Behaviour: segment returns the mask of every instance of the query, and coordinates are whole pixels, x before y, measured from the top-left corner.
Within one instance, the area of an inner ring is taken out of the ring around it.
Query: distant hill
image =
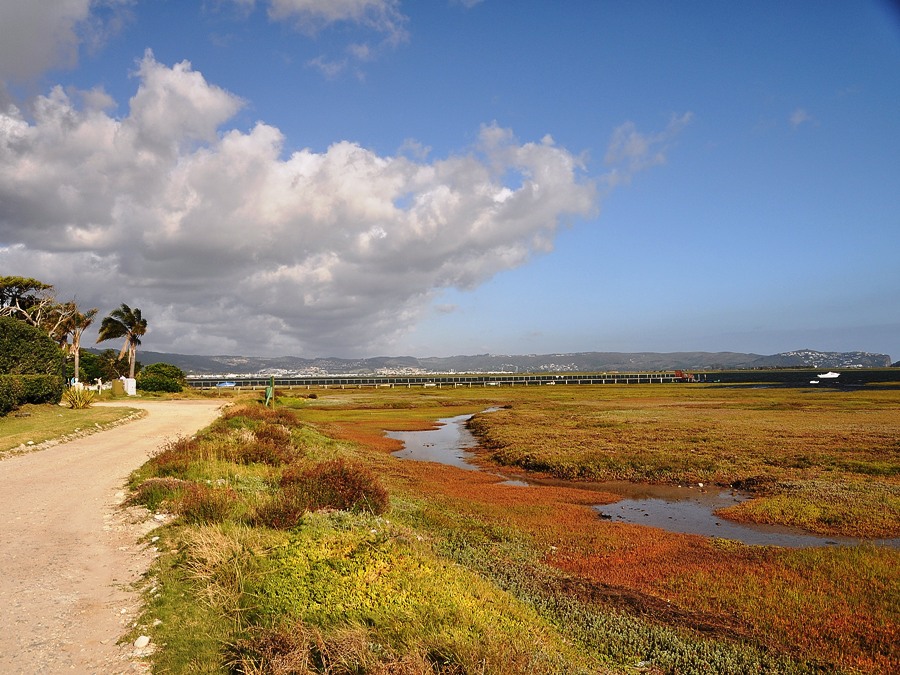
[[[749,353],[727,352],[677,352],[667,353],[645,352],[628,353],[616,352],[594,352],[517,355],[488,354],[422,358],[407,356],[358,359],[280,357],[206,356],[139,351],[138,358],[143,365],[160,362],[176,365],[187,373],[197,375],[239,375],[392,374],[424,372],[467,372],[576,372],[686,370],[710,370],[788,368],[834,368],[889,367],[892,361],[888,355],[863,352],[826,352],[805,349],[768,356]]]
[[[864,352],[821,352],[805,349],[763,357],[754,362],[751,367],[757,368],[810,366],[816,368],[886,367],[891,366],[890,355],[875,354]]]

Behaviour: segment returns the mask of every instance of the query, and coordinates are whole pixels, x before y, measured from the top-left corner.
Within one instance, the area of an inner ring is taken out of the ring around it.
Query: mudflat
[[[0,461],[0,673],[134,673],[146,670],[130,644],[116,644],[134,621],[141,598],[129,588],[151,564],[154,552],[137,540],[152,526],[146,522],[135,522],[118,508],[125,496],[124,485],[128,475],[168,440],[191,434],[211,423],[219,415],[221,401],[151,401],[129,400],[121,404],[148,410],[147,416],[130,423],[32,453],[13,456]]]

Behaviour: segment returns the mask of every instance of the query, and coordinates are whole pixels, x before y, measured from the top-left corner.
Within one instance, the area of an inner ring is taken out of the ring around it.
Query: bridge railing
[[[437,387],[540,386],[572,385],[632,384],[671,383],[684,381],[684,376],[669,372],[639,372],[633,373],[599,373],[553,374],[461,374],[359,376],[351,375],[274,377],[275,386],[283,389],[306,388],[421,387]],[[262,389],[271,384],[271,376],[249,377],[211,377],[189,378],[188,383],[192,388],[204,389],[215,388]]]

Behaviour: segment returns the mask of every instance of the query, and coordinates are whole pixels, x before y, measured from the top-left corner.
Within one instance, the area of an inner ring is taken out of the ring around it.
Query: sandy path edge
[[[129,400],[122,405],[146,409],[149,414],[128,424],[60,444],[41,451],[6,458],[0,462],[0,673],[132,673],[147,672],[131,645],[116,645],[118,639],[130,628],[140,608],[140,598],[130,587],[150,566],[155,552],[137,542],[153,525],[147,521],[135,522],[120,507],[127,476],[168,440],[193,433],[215,420],[223,404],[218,400],[152,401]]]

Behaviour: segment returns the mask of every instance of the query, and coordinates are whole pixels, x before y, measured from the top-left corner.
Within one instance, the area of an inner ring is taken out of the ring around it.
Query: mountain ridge
[[[892,365],[889,355],[857,351],[851,352],[825,352],[809,349],[801,349],[772,355],[737,352],[583,352],[515,355],[493,354],[461,355],[446,357],[381,356],[357,359],[330,357],[307,358],[291,356],[273,357],[253,357],[233,355],[206,356],[144,351],[139,352],[139,360],[145,365],[161,362],[173,364],[191,375],[287,375],[358,374],[520,372],[572,372],[757,369],[784,368],[849,368],[888,367]]]

